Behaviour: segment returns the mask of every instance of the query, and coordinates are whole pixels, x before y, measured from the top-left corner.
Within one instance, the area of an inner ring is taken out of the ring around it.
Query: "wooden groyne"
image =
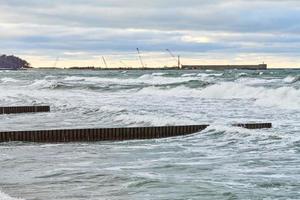
[[[24,113],[28,113],[45,112],[50,112],[50,106],[15,106],[13,107],[0,107],[0,114],[9,114]]]
[[[80,142],[110,141],[134,140],[145,139],[165,138],[178,136],[187,135],[199,132],[207,128],[210,125],[189,125],[185,126],[170,126],[148,127],[138,127],[116,128],[107,128],[85,129],[72,129],[50,130],[21,131],[16,131],[0,132],[0,142],[20,141],[25,142],[55,143]],[[273,126],[268,123],[262,124],[236,124],[236,126],[253,129],[270,128]]]
[[[0,142],[18,141],[37,142],[76,142],[109,141],[131,140],[142,139],[149,139],[171,137],[190,134],[198,132],[203,130],[209,126],[207,125],[190,125],[188,126],[172,126],[150,127],[138,127],[116,128],[109,128],[87,129],[73,129],[51,130],[22,131],[0,132]]]
[[[242,128],[251,129],[259,129],[268,128],[272,128],[272,123],[250,123],[242,124],[244,123],[240,123],[238,124],[233,124],[233,126],[242,127]]]

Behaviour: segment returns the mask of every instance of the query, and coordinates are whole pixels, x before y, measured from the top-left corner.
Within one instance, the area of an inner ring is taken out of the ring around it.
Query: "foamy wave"
[[[164,74],[162,73],[156,73],[155,75],[151,74],[144,74],[137,78],[115,78],[95,77],[87,77],[73,76],[67,77],[63,80],[68,81],[84,81],[90,83],[114,84],[121,84],[126,85],[133,84],[138,85],[140,84],[157,85],[171,84],[189,82],[195,80],[202,81],[204,80],[200,77],[167,77],[161,76]]]
[[[31,85],[29,85],[30,88],[37,89],[52,88],[58,87],[56,86],[58,85],[57,81],[53,80],[38,80],[34,81]]]
[[[197,75],[196,73],[187,73],[189,74],[184,74],[180,76],[182,77],[189,77]]]
[[[122,122],[126,124],[133,125],[154,125],[158,126],[163,125],[175,125],[179,122],[183,124],[193,124],[196,122],[191,120],[185,119],[181,119],[176,117],[161,115],[157,114],[157,115],[146,114],[148,115],[132,114],[122,114],[113,119],[117,122]]]
[[[20,81],[12,78],[5,77],[7,78],[3,78],[2,77],[1,82],[5,83],[12,82],[18,82]]]
[[[239,99],[254,99],[256,104],[266,106],[277,106],[283,108],[290,108],[294,109],[295,108],[300,109],[300,90],[290,87],[271,88],[257,87],[252,87],[234,83],[222,83],[220,84],[216,84],[203,89],[198,93],[203,97],[209,98],[232,99],[234,98]]]
[[[235,82],[247,84],[245,85],[255,85],[266,84],[279,82],[282,80],[278,79],[269,79],[253,78],[249,78],[243,77],[245,78],[240,78],[236,80],[235,81]]]
[[[300,109],[300,90],[292,87],[269,88],[261,87],[256,87],[248,86],[238,83],[226,82],[222,82],[224,83],[214,84],[202,89],[193,89],[181,86],[167,90],[154,87],[149,87],[145,88],[140,91],[141,94],[147,94],[152,93],[155,95],[166,95],[170,96],[193,97],[203,98],[222,99],[253,99],[255,104],[263,106],[276,106],[282,108],[296,109]]]
[[[223,73],[198,73],[197,76],[202,77],[218,77],[223,76]]]
[[[168,74],[166,73],[156,72],[158,73],[152,73],[153,76],[162,76]]]
[[[10,197],[10,196],[0,191],[0,200],[24,200],[26,199],[16,198]]]
[[[67,77],[63,80],[70,81],[83,81],[87,78],[84,77],[70,76]]]
[[[238,74],[237,73],[237,77],[244,77],[248,75],[249,74],[243,72]]]
[[[295,83],[299,81],[300,81],[300,76],[294,76],[296,77],[290,76],[288,76],[282,80],[286,83]]]
[[[217,143],[223,146],[226,145],[231,145],[236,142],[238,143],[249,142],[255,138],[262,138],[260,139],[274,137],[282,139],[287,138],[285,139],[289,139],[290,136],[288,136],[284,134],[280,134],[273,131],[269,131],[268,129],[252,130],[239,127],[235,127],[231,125],[211,124],[213,125],[208,126],[205,130],[203,130],[201,135],[195,135],[195,137],[202,137],[203,134],[210,135],[218,135],[218,140],[220,141]],[[221,142],[222,139],[225,142]]]

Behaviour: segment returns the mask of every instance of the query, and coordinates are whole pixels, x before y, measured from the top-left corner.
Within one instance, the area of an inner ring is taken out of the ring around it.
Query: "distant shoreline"
[[[232,70],[248,70],[252,71],[263,70],[300,70],[300,67],[293,68],[291,67],[281,68],[277,68],[257,69],[241,69],[236,68],[226,69],[184,69],[168,67],[169,68],[90,68],[86,67],[78,68],[65,68],[41,67],[37,68],[32,67],[32,68],[13,69],[5,68],[0,68],[0,71],[17,71],[36,70],[75,70],[82,71],[86,70],[91,71],[156,71],[154,70],[161,71],[173,70],[176,71],[184,71],[211,70],[217,71]]]

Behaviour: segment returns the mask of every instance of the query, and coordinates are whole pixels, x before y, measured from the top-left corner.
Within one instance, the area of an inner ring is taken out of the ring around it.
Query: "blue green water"
[[[0,71],[0,106],[19,105],[50,105],[52,109],[50,113],[7,115],[0,115],[0,130],[21,130],[67,128],[142,126],[162,125],[211,124],[205,131],[188,136],[164,139],[134,141],[58,144],[8,143],[0,144],[0,199],[13,199],[17,198],[29,200],[46,199],[82,200],[87,199],[233,199],[299,199],[300,191],[300,70],[243,71],[239,70],[217,71],[99,71],[53,70],[30,70],[26,71]],[[263,130],[247,130],[229,125],[237,122],[272,122],[275,128]]]

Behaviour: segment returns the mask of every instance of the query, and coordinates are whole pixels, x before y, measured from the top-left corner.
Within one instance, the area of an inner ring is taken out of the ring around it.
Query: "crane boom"
[[[104,63],[106,68],[108,68],[106,61],[104,57],[105,56],[102,56],[103,62]]]
[[[165,50],[172,56],[170,57],[174,58],[176,61],[179,69],[180,67],[181,69],[180,55],[176,56],[168,49]]]
[[[121,59],[120,62],[125,68],[129,68],[129,66],[125,64]]]
[[[168,49],[166,49],[167,53],[168,51],[172,58],[173,57],[175,60],[176,58],[176,56]]]
[[[145,68],[145,66],[142,59],[139,48],[137,48],[137,50],[139,57],[142,67],[143,68]]]
[[[56,59],[54,63],[53,68],[56,68],[57,64],[59,60],[59,57],[56,57]]]

